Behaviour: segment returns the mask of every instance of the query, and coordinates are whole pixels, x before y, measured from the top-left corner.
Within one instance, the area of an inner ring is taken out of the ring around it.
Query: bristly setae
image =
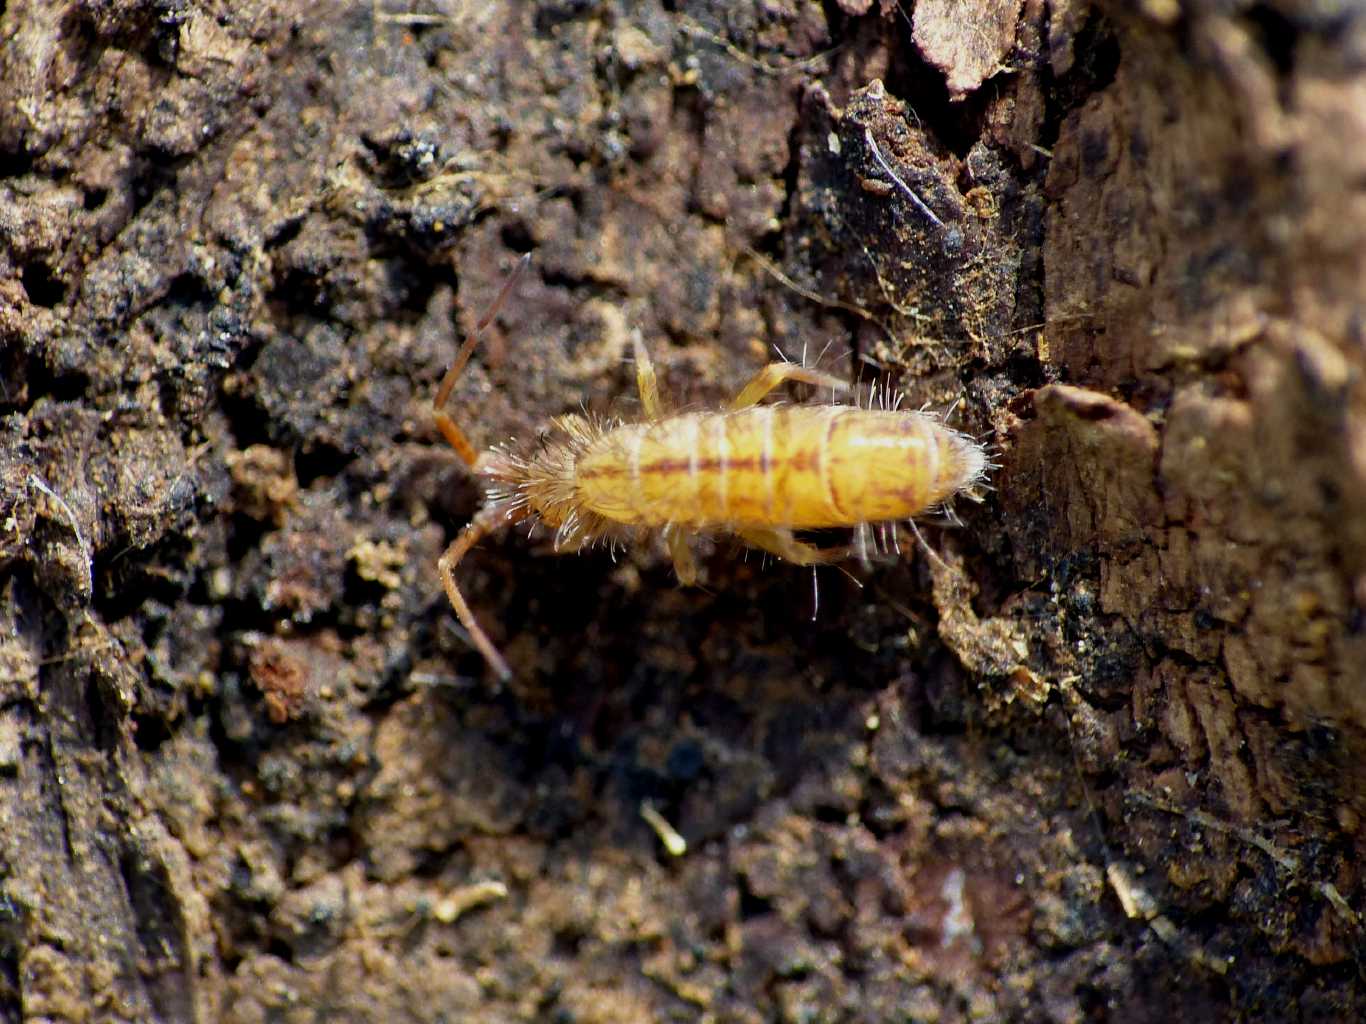
[[[530,257],[525,256],[463,346],[440,384],[433,406],[438,429],[472,470],[490,482],[487,502],[442,555],[437,566],[449,600],[476,647],[504,680],[512,671],[474,617],[454,579],[454,568],[478,541],[499,528],[531,518],[555,530],[556,550],[576,550],[597,540],[625,541],[653,531],[662,534],[681,584],[694,584],[699,573],[689,545],[693,534],[732,534],[749,546],[803,566],[848,558],[849,547],[821,548],[795,538],[793,531],[834,527],[866,528],[866,524],[913,519],[982,481],[988,465],[982,445],[928,413],[833,404],[757,405],[771,390],[790,380],[848,392],[850,385],[826,374],[782,361],[761,368],[725,410],[669,414],[661,408],[653,364],[638,334],[633,341],[643,419],[630,424],[573,414],[555,418],[552,436],[539,445],[494,447],[480,455],[442,408],[484,329],[500,309]]]

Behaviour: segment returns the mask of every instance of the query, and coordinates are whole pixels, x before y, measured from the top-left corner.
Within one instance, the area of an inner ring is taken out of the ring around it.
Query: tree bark
[[[1010,0],[802,3],[181,4],[25,2],[0,9],[0,1021],[1343,1020],[1362,1016],[1362,781],[1366,733],[1366,343],[1366,16],[1308,5]],[[524,250],[534,258],[455,391],[450,411],[480,446],[535,441],[563,413],[638,417],[629,336],[642,331],[672,407],[719,407],[776,351],[933,409],[990,446],[991,486],[890,541],[882,558],[819,572],[816,612],[808,571],[748,557],[725,536],[698,540],[706,587],[681,590],[658,543],[557,557],[544,534],[498,536],[461,563],[459,584],[515,672],[501,687],[455,622],[434,570],[443,547],[481,505],[480,488],[431,427],[430,400],[450,359]]]

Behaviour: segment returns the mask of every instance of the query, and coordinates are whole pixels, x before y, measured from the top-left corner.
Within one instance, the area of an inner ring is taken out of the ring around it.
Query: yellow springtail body
[[[734,534],[744,543],[796,564],[812,565],[846,558],[848,548],[820,548],[796,538],[792,531],[910,520],[984,480],[988,462],[982,445],[928,413],[832,404],[758,405],[760,399],[787,380],[848,391],[848,384],[823,373],[781,361],[761,368],[726,410],[667,414],[660,408],[653,364],[638,334],[634,339],[637,378],[644,415],[640,423],[601,422],[577,414],[555,418],[552,435],[537,446],[495,447],[480,455],[442,408],[482,331],[498,311],[527,261],[525,257],[444,376],[433,407],[437,426],[464,461],[490,484],[487,503],[444,552],[438,566],[446,593],[473,642],[500,677],[509,678],[511,669],[481,628],[455,582],[453,569],[480,539],[509,524],[530,519],[556,530],[556,548],[574,550],[598,540],[629,540],[651,532],[663,535],[681,583],[695,583],[698,573],[688,541],[698,534]]]

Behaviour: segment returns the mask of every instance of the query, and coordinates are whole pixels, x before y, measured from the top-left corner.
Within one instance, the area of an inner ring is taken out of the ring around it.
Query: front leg
[[[652,360],[648,353],[638,328],[632,335],[632,341],[636,365],[638,389],[645,420],[654,420],[661,417],[662,411],[658,396],[657,380]]]
[[[699,573],[696,561],[687,539],[679,528],[671,527],[666,532],[665,538],[670,556],[672,560],[677,578],[682,586],[696,586]]]

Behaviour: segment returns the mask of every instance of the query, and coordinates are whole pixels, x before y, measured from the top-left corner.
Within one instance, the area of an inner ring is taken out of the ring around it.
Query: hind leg
[[[820,387],[827,387],[837,391],[850,391],[850,384],[831,375],[787,362],[775,362],[767,365],[756,373],[731,403],[730,408],[736,410],[754,405],[775,388],[788,381],[798,381]]]
[[[783,560],[800,565],[826,564],[843,560],[848,557],[848,547],[822,548],[795,539],[791,530],[772,528],[752,528],[738,531],[738,536],[747,545],[767,552]]]

